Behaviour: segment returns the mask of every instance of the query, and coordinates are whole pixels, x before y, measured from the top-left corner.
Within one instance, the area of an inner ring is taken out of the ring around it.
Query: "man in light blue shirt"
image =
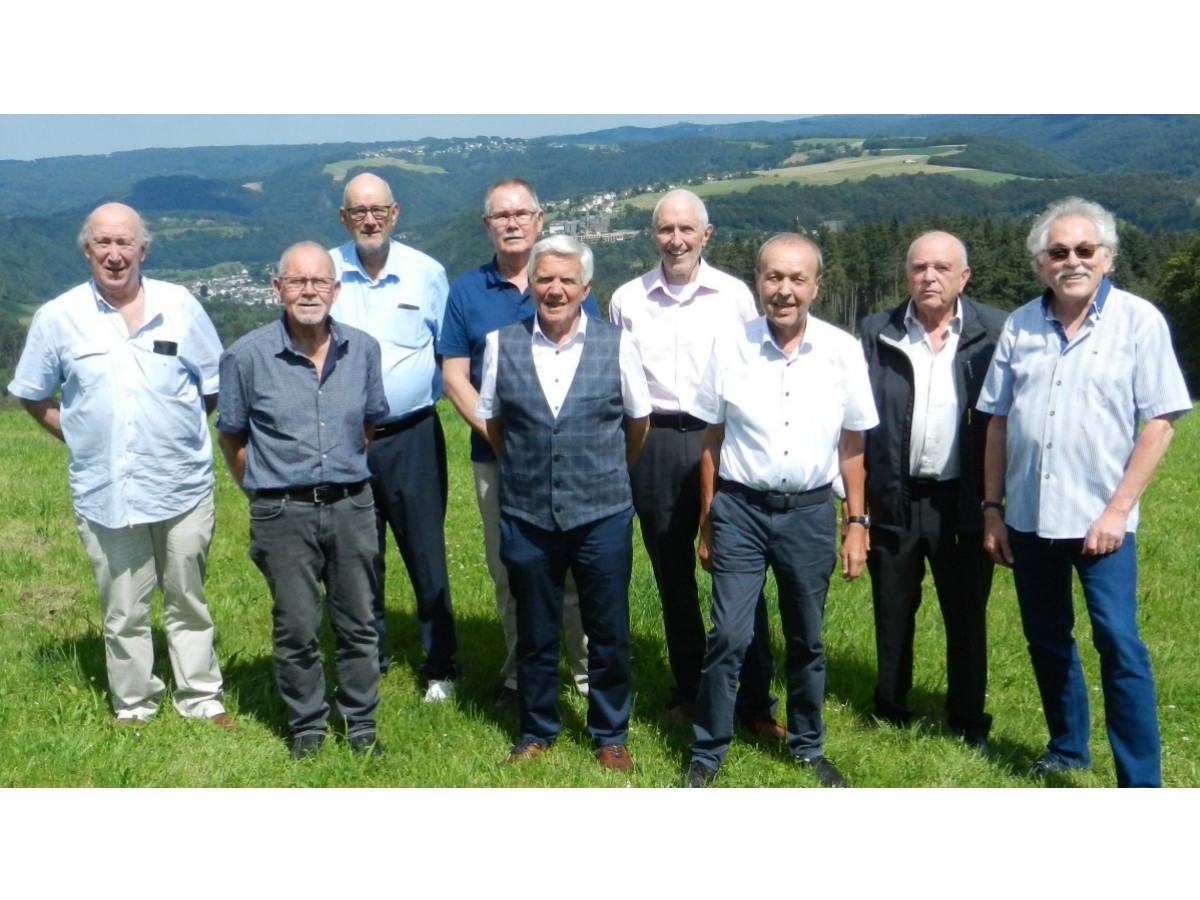
[[[454,659],[456,641],[445,555],[444,523],[449,490],[444,435],[434,404],[442,394],[442,379],[434,348],[445,309],[448,285],[443,267],[426,255],[389,238],[399,215],[389,184],[374,174],[363,173],[350,180],[345,187],[341,219],[353,240],[331,251],[342,287],[332,317],[371,334],[380,344],[384,387],[390,411],[387,420],[377,424],[368,456],[380,543],[378,588],[373,604],[382,672],[389,666],[385,649],[384,558],[387,525],[391,528],[410,577],[416,602],[420,636],[426,657],[420,673],[428,680],[425,702],[441,702],[452,696],[459,668]]]
[[[1097,204],[1070,197],[1051,205],[1035,222],[1026,244],[1035,270],[1048,287],[1043,294],[1012,313],[1002,333],[976,408],[991,415],[985,452],[984,547],[996,563],[1011,566],[1024,629],[1050,735],[1046,750],[1032,766],[1036,776],[1090,766],[1088,697],[1073,633],[1071,569],[1079,576],[1099,656],[1108,734],[1115,760],[1118,787],[1160,786],[1160,745],[1155,693],[1148,653],[1137,632],[1136,609],[1138,501],[1171,441],[1174,420],[1192,407],[1164,317],[1148,301],[1116,288],[1108,278],[1119,245],[1113,216]]]
[[[210,719],[229,731],[235,727],[221,703],[222,678],[213,649],[213,624],[202,587],[205,563],[213,528],[212,450],[206,414],[215,407],[221,346],[212,324],[196,300],[181,287],[140,276],[150,239],[139,214],[125,205],[113,203],[100,206],[87,218],[78,239],[92,270],[92,279],[44,305],[35,316],[9,390],[44,428],[67,444],[69,481],[80,537],[88,554],[100,594],[109,684],[118,725],[137,725],[155,714],[166,687],[154,673],[149,611],[155,583],[163,589],[165,628],[176,686],[171,702],[182,716]]]

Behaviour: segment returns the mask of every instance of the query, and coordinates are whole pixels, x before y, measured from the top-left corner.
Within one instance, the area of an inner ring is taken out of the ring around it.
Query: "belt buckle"
[[[312,488],[313,496],[313,502],[319,505],[323,505],[337,500],[337,487],[330,485],[317,485]]]

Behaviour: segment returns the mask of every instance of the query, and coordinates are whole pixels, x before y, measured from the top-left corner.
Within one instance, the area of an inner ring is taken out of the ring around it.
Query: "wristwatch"
[[[857,524],[869,529],[870,525],[870,517],[866,515],[852,515],[846,517],[845,523],[848,525]]]
[[[980,505],[981,513],[985,513],[989,509],[993,509],[997,510],[1003,519],[1005,510],[1003,503],[995,501],[983,500]]]

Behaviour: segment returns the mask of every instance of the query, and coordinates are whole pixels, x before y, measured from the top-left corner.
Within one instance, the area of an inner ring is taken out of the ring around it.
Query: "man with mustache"
[[[329,712],[318,635],[322,619],[322,586],[333,633],[337,675],[336,699],[352,751],[379,754],[374,715],[379,702],[378,636],[373,625],[372,598],[376,595],[379,551],[366,450],[375,424],[389,413],[381,380],[379,343],[363,332],[332,320],[328,313],[340,294],[331,257],[320,245],[308,242],[292,246],[282,255],[273,287],[284,310],[281,318],[242,337],[221,357],[222,390],[219,406],[219,443],[234,479],[250,498],[250,556],[264,575],[272,596],[273,642],[277,685],[287,710],[293,760],[315,755],[325,742]]]
[[[1097,204],[1073,196],[1053,204],[1035,220],[1026,243],[1033,267],[1048,289],[1007,318],[977,408],[991,415],[985,453],[984,546],[996,563],[1012,567],[1017,600],[1051,740],[1031,771],[1036,777],[1090,766],[1088,697],[1073,633],[1071,570],[1079,576],[1099,658],[1107,727],[1119,787],[1161,786],[1161,753],[1154,684],[1148,654],[1137,629],[1137,566],[1135,536],[1139,518],[1138,501],[1166,451],[1176,419],[1192,406],[1164,318],[1148,301],[1117,288],[1109,278],[1119,248],[1114,216]]]
[[[973,410],[1006,315],[967,298],[963,293],[971,273],[964,244],[951,234],[934,231],[917,237],[905,257],[910,296],[894,309],[867,317],[862,324],[862,341],[881,424],[867,433],[865,451],[867,505],[871,520],[868,566],[871,576],[878,668],[874,700],[876,720],[902,727],[913,715],[905,700],[912,685],[915,624],[928,560],[945,628],[948,725],[969,745],[986,753],[992,717],[984,711],[987,676],[986,609],[993,568],[981,545],[983,456],[988,417]]]
[[[695,542],[700,518],[699,465],[705,422],[694,414],[693,406],[701,377],[718,335],[739,332],[744,324],[759,317],[751,293],[741,281],[710,266],[701,256],[713,230],[701,198],[688,190],[667,191],[652,212],[652,236],[661,264],[615,291],[609,309],[610,320],[631,334],[638,345],[654,405],[646,447],[631,475],[634,504],[661,601],[668,661],[674,681],[668,701],[668,715],[681,721],[691,721],[705,648],[705,632],[695,574]],[[786,732],[774,719],[775,698],[769,694],[773,671],[765,601],[761,597],[756,607],[754,638],[739,676],[738,716],[747,732],[759,738],[782,741]]]
[[[697,394],[693,413],[706,421],[700,470],[701,512],[699,556],[712,575],[712,619],[698,692],[687,786],[704,787],[713,781],[732,741],[737,676],[754,632],[755,610],[768,563],[774,571],[786,654],[788,753],[825,787],[844,787],[847,779],[824,754],[825,655],[821,636],[826,592],[837,557],[833,480],[842,476],[847,517],[842,537],[841,572],[846,580],[858,577],[866,560],[867,532],[864,510],[863,433],[878,422],[861,348],[853,337],[810,314],[823,275],[820,249],[799,234],[779,234],[762,244],[756,261],[756,286],[765,316],[718,340]]]
[[[353,240],[331,250],[342,291],[332,317],[367,332],[380,343],[384,384],[390,410],[387,420],[378,423],[368,453],[379,535],[379,575],[373,604],[382,672],[387,672],[384,559],[389,525],[411,580],[421,643],[426,657],[419,671],[427,682],[424,699],[427,703],[443,702],[454,694],[456,639],[446,561],[444,527],[449,490],[444,434],[435,406],[443,389],[435,346],[444,313],[448,287],[443,267],[430,257],[389,237],[400,215],[389,184],[377,175],[363,172],[346,183],[339,217]]]
[[[214,528],[212,450],[206,414],[216,407],[221,343],[203,308],[185,289],[140,275],[151,239],[138,212],[123,204],[107,203],[90,213],[78,237],[93,278],[39,308],[31,326],[9,390],[41,426],[68,445],[68,477],[79,531],[100,595],[109,686],[117,726],[137,726],[154,716],[166,687],[154,673],[149,607],[156,583],[162,589],[165,629],[175,683],[172,705],[184,717],[208,719],[229,731],[236,727],[222,705],[222,677],[213,648],[213,623],[204,594],[205,563]]]

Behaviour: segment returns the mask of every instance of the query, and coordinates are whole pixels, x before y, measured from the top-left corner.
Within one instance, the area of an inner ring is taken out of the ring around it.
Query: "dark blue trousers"
[[[569,530],[548,531],[503,513],[500,520],[501,558],[506,567],[517,609],[517,670],[521,739],[552,743],[560,728],[557,704],[559,645],[565,575],[569,568],[577,584],[582,624],[588,640],[589,684],[587,726],[596,748],[626,742],[631,703],[628,589],[632,570],[632,508]]]
[[[836,514],[831,501],[781,512],[766,511],[738,494],[717,491],[710,508],[713,535],[712,558],[713,598],[712,621],[696,705],[692,759],[716,770],[726,754],[733,735],[735,698],[741,664],[753,637],[756,605],[768,563],[775,574],[786,655],[788,748],[791,755],[808,760],[823,755],[824,724],[820,713],[824,702],[826,661],[822,641],[823,612],[829,581],[837,559],[835,540]]]
[[[381,670],[387,669],[384,590],[387,527],[391,529],[411,581],[415,598],[420,640],[426,656],[420,671],[427,679],[452,680],[460,670],[453,658],[457,648],[445,551],[444,525],[447,506],[448,478],[444,433],[435,409],[414,414],[396,431],[375,437],[367,451],[377,515],[378,547],[378,589],[373,599],[374,624],[378,633]]]

